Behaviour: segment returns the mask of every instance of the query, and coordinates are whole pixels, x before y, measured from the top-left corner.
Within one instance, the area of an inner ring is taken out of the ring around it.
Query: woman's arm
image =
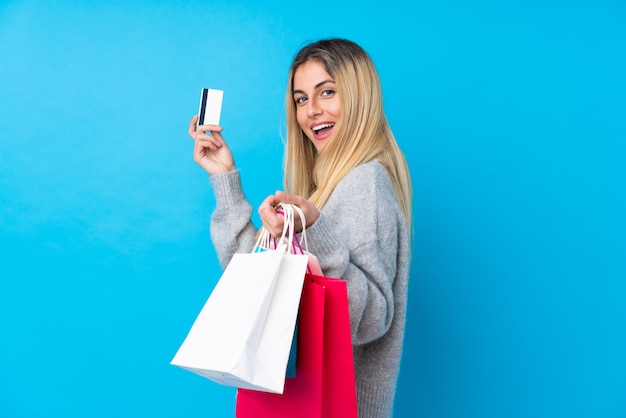
[[[234,254],[242,252],[247,253],[253,250],[256,239],[256,228],[251,221],[252,207],[244,195],[238,169],[221,174],[215,174],[210,177],[216,199],[216,207],[211,217],[210,231],[213,244],[216,250],[221,267],[226,267]]]

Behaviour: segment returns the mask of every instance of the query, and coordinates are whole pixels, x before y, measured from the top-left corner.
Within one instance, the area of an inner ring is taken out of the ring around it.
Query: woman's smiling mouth
[[[313,134],[316,139],[323,139],[330,135],[335,125],[335,123],[322,123],[311,127]]]

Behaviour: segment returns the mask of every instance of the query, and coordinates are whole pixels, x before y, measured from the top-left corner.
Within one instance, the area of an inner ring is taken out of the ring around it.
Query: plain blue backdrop
[[[396,402],[396,417],[470,418],[567,417],[625,417],[626,413],[626,4],[622,1],[451,0],[399,2],[337,1],[303,2],[209,1],[2,1],[0,9],[0,417],[233,417],[235,391],[168,364],[221,273],[209,238],[208,223],[214,203],[207,175],[192,161],[192,141],[186,134],[188,122],[197,109],[201,87],[225,89],[222,126],[242,173],[246,193],[255,206],[281,186],[286,72],[295,51],[307,42],[329,36],[347,37],[360,43],[374,58],[382,79],[386,112],[409,161],[414,184],[415,229],[406,342]]]

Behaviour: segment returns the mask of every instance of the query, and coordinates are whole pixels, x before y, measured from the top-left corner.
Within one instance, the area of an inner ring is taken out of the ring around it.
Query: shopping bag
[[[307,273],[322,276],[323,274],[317,258],[302,247],[297,236],[294,236],[294,245],[292,250],[294,254],[306,254],[309,256],[307,266]],[[297,342],[298,328],[298,323],[296,320],[296,325],[294,330],[294,334],[291,348],[289,354],[288,364],[285,376],[287,378],[291,378],[295,377],[296,373]],[[306,237],[304,228],[302,232],[305,244],[306,246]]]
[[[238,389],[236,403],[236,418],[357,418],[356,389],[347,297],[346,283],[342,280],[311,275],[307,274],[303,288],[298,317],[298,343],[296,377],[286,379],[284,393],[276,394],[243,389]]]
[[[252,253],[234,255],[205,304],[171,363],[221,384],[282,394],[303,283],[310,256],[303,254],[291,254],[288,249],[293,246],[293,208],[287,207],[290,217],[286,217],[283,234],[274,249],[261,251],[258,242]]]
[[[292,343],[290,349],[289,354],[285,376],[287,378],[291,378],[295,377],[296,373],[296,362],[297,346],[298,324],[297,319],[296,321],[294,331],[292,339]]]
[[[286,251],[291,254],[303,254],[308,255],[307,273],[315,275],[323,276],[322,271],[317,258],[312,253],[308,252],[306,236],[306,220],[302,210],[298,207],[290,204],[278,203],[276,212],[282,214],[285,218],[284,229],[281,238],[287,247]],[[285,377],[290,378],[295,377],[296,371],[297,341],[298,326],[296,321],[292,343],[290,350]],[[272,238],[266,229],[261,230],[255,246],[256,250],[260,251],[275,250],[278,242],[275,238]],[[302,244],[293,228],[295,220],[295,215],[300,215],[302,226],[301,237],[302,235]]]
[[[275,250],[248,254],[235,254],[205,304],[171,363],[224,385],[249,388],[279,393],[283,391],[286,368],[298,309],[298,303],[308,262],[308,256],[287,254]]]

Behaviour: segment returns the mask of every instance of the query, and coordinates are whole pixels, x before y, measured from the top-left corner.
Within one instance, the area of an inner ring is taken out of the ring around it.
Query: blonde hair
[[[410,230],[412,221],[412,184],[406,160],[396,141],[383,110],[381,85],[377,71],[369,55],[359,46],[353,42],[337,38],[318,41],[306,46],[297,53],[289,72],[286,99],[287,138],[284,179],[286,192],[306,197],[320,210],[327,201],[335,187],[349,171],[361,164],[376,159],[385,167],[392,181],[394,189]],[[322,152],[318,154],[312,142],[307,138],[297,122],[295,102],[293,98],[293,81],[296,70],[303,64],[312,60],[320,62],[336,83],[342,109],[340,120]]]

